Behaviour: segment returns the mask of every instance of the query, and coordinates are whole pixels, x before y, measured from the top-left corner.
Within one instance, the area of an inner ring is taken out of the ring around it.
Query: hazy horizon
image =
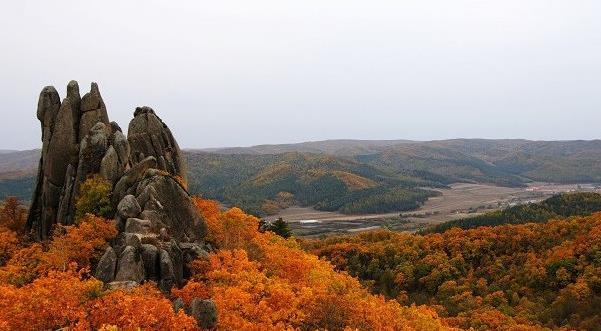
[[[591,142],[601,141],[601,139],[579,139],[557,140],[540,140],[516,138],[453,138],[426,140],[396,139],[364,139],[342,138],[334,138],[336,139],[313,140],[289,142],[281,142],[247,145],[238,145],[197,147],[193,146],[179,146],[183,150],[188,150],[192,151],[197,150],[216,150],[236,148],[247,148],[267,146],[296,145],[296,144],[317,143],[323,142],[344,141],[373,142],[392,141],[405,141],[415,143],[424,143],[440,141],[461,140],[514,140],[519,141],[519,140],[535,142],[574,142],[578,141]],[[41,149],[41,146],[32,148],[20,149],[0,148],[0,152],[16,152]]]
[[[78,79],[82,95],[88,91],[91,80],[98,83],[110,117],[126,130],[136,105],[150,105],[171,129],[182,148],[195,149],[280,144],[337,139],[382,140],[434,140],[474,137],[487,139],[588,140],[600,138],[601,108],[601,20],[597,19],[601,8],[599,1],[444,1],[398,2],[334,1],[322,2],[258,1],[147,1],[143,5],[113,1],[90,3],[63,0],[42,2],[26,1],[6,4],[0,14],[1,41],[0,110],[5,124],[0,134],[0,149],[26,150],[40,147],[41,132],[36,112],[38,94],[44,85],[54,85],[63,98],[68,80]]]

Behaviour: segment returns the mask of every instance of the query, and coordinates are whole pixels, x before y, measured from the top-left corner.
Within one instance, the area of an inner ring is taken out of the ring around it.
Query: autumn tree
[[[95,175],[90,177],[83,182],[76,200],[76,212],[75,217],[77,221],[89,213],[102,217],[109,218],[113,216],[112,204],[111,203],[110,196],[112,189],[112,184],[107,180],[98,175]]]
[[[22,235],[25,231],[25,227],[27,216],[27,212],[26,208],[22,206],[18,199],[14,197],[8,197],[2,204],[0,208],[0,226],[15,232]]]
[[[285,238],[289,238],[292,234],[287,222],[283,220],[283,218],[279,217],[281,218],[277,218],[274,222],[265,222],[260,228],[264,231],[270,231],[280,236]]]

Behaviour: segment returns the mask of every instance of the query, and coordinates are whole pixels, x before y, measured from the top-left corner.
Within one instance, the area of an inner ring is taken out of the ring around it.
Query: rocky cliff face
[[[101,258],[95,272],[97,278],[114,287],[130,287],[148,280],[155,280],[164,291],[169,291],[171,287],[181,285],[186,273],[185,264],[200,256],[207,254],[203,241],[205,234],[205,222],[198,212],[185,186],[186,174],[185,161],[176,141],[166,124],[148,107],[140,107],[136,109],[126,137],[116,123],[109,122],[106,107],[96,83],[92,83],[90,92],[80,98],[78,83],[73,81],[68,84],[66,96],[61,103],[58,93],[54,87],[45,87],[40,94],[37,115],[41,123],[43,144],[36,186],[28,221],[29,228],[39,241],[49,237],[55,224],[70,224],[74,223],[75,203],[82,183],[91,175],[100,175],[113,184],[111,199],[119,234]]]

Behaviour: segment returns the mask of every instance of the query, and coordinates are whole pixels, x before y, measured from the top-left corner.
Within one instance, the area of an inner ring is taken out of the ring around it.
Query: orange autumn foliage
[[[601,229],[601,212],[585,217],[576,217],[539,224],[506,225],[465,230],[451,229],[439,234],[418,235],[379,230],[352,236],[331,237],[324,240],[305,240],[305,248],[335,264],[338,270],[343,270],[359,277],[375,291],[405,304],[420,303],[435,307],[439,314],[451,325],[467,329],[484,330],[502,330],[509,329],[532,330],[548,327],[557,329],[601,330]]]
[[[194,298],[211,299],[217,304],[220,330],[246,329],[250,330],[315,329],[342,330],[436,330],[447,329],[433,310],[426,307],[403,307],[399,303],[370,294],[356,279],[334,270],[331,264],[301,250],[295,239],[285,239],[271,233],[259,233],[258,219],[235,208],[221,212],[216,203],[197,199],[197,204],[207,222],[210,240],[220,249],[211,253],[208,258],[194,261],[191,265],[193,276],[183,289],[173,289],[172,294],[189,304]],[[197,322],[182,311],[174,312],[170,300],[151,282],[131,290],[105,291],[102,283],[89,276],[89,268],[94,265],[109,240],[116,232],[113,222],[87,214],[77,225],[58,228],[50,242],[37,243],[15,250],[0,271],[0,330],[40,330],[68,327],[74,330],[198,330]]]
[[[84,280],[77,272],[70,270],[65,272],[51,271],[45,276],[35,280],[31,283],[20,288],[10,285],[0,285],[0,330],[54,330],[67,326],[75,326],[86,318],[86,309],[84,303],[99,293],[102,287],[102,283],[93,279]]]
[[[211,200],[205,200],[195,196],[194,202],[206,221],[207,227],[207,240],[222,249],[246,248],[258,234],[259,219],[251,215],[245,214],[240,208],[232,208],[224,212],[220,212],[218,202]]]
[[[43,330],[69,327],[75,330],[115,329],[190,330],[197,330],[196,321],[183,312],[175,313],[172,308],[170,300],[163,295],[152,282],[131,291],[105,291],[101,282],[90,277],[88,271],[100,255],[108,240],[117,233],[113,222],[88,214],[77,225],[58,228],[51,241],[43,244],[36,243],[15,251],[6,265],[0,268],[0,330]]]
[[[21,246],[20,242],[25,231],[25,226],[27,215],[27,211],[15,197],[9,197],[4,201],[0,207],[0,267],[3,266],[6,262],[17,250]]]
[[[8,197],[4,202],[0,208],[0,228],[5,228],[20,234],[22,234],[25,232],[25,228],[27,216],[27,212],[26,208],[22,206],[18,199],[13,197]]]
[[[244,329],[249,330],[315,329],[341,330],[346,328],[364,330],[406,330],[421,329],[436,330],[445,328],[434,311],[424,307],[403,307],[395,301],[387,301],[383,297],[371,295],[357,280],[343,273],[336,273],[331,264],[301,250],[294,239],[285,239],[271,233],[259,233],[258,228],[258,219],[245,214],[236,207],[221,213],[216,202],[196,198],[195,202],[207,222],[208,238],[222,249],[211,254],[207,260],[198,260],[192,263],[193,279],[182,290],[174,290],[173,294],[188,302],[195,297],[205,298],[210,296],[217,304],[219,316],[219,329],[228,330]]]
[[[0,283],[10,283],[16,285],[26,284],[35,278],[53,270],[58,271],[64,271],[72,263],[76,263],[79,268],[90,267],[93,260],[99,258],[108,240],[117,234],[114,222],[89,214],[81,220],[77,226],[66,226],[57,229],[51,241],[44,245],[37,243],[19,250],[7,261],[5,266],[0,269]]]
[[[16,232],[10,230],[6,228],[0,227],[0,266],[3,266],[7,260],[11,257],[18,248],[19,244],[19,240]]]
[[[120,291],[107,292],[102,290],[103,283],[71,269],[63,272],[53,271],[20,288],[10,285],[0,285],[0,330],[53,330],[68,326],[76,330],[96,330],[108,325],[124,330],[146,329],[151,330],[198,330],[195,320],[183,312],[175,313],[169,300],[152,284],[145,285],[128,292]]]
[[[86,321],[93,330],[108,324],[127,330],[143,329],[148,330],[198,330],[195,320],[181,311],[176,314],[173,310],[171,301],[164,297],[164,296],[153,283],[148,283],[129,291],[118,290],[104,295],[90,304],[89,315]]]

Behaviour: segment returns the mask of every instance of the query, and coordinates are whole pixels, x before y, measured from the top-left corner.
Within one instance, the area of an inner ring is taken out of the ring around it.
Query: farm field
[[[437,224],[459,218],[478,215],[489,211],[524,203],[537,202],[558,193],[575,191],[600,192],[595,184],[558,184],[535,182],[524,188],[512,188],[481,184],[452,184],[450,189],[439,189],[441,196],[430,198],[423,206],[416,210],[408,212],[360,215],[347,215],[335,212],[329,212],[319,211],[309,207],[294,206],[286,209],[275,215],[266,217],[267,221],[272,221],[280,217],[289,223],[291,230],[298,236],[317,236],[338,233],[351,233],[385,227],[399,231],[408,231],[413,232],[433,224]]]

